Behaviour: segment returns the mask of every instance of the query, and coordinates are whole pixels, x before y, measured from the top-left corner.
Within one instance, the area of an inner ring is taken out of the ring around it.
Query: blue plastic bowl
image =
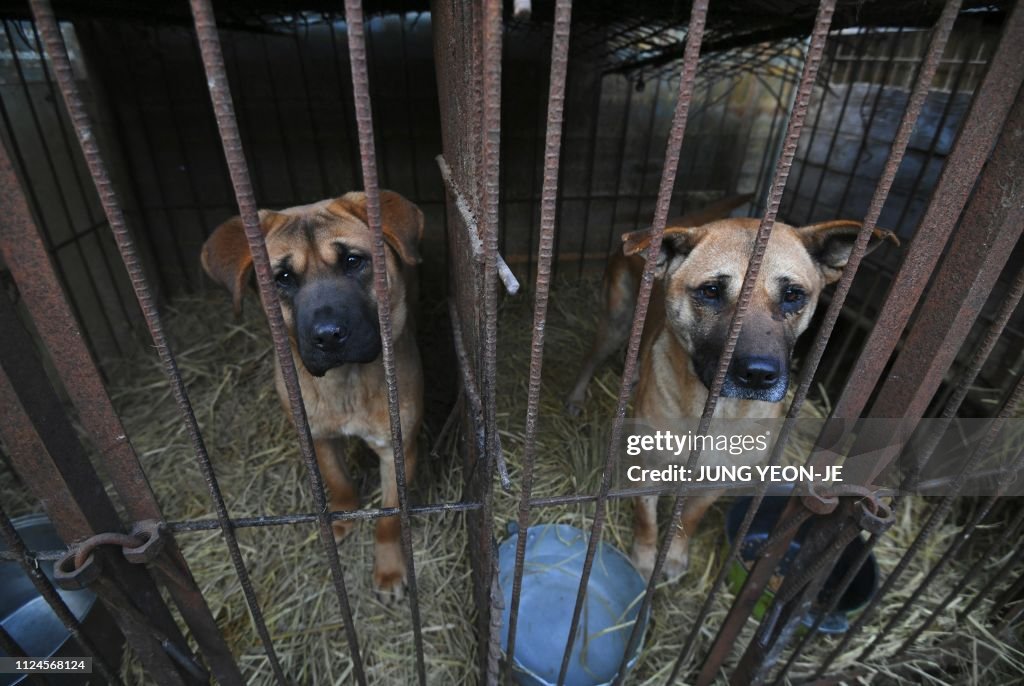
[[[587,544],[586,533],[570,525],[536,525],[528,530],[513,670],[514,681],[522,686],[548,686],[556,683],[577,595]],[[635,622],[646,583],[627,557],[614,546],[601,542],[596,551],[580,626],[573,649],[565,683],[569,686],[600,686],[611,683],[615,678]],[[501,646],[506,651],[515,553],[519,533],[514,531],[499,547],[499,579],[505,603],[502,619]],[[627,663],[628,670],[636,663],[647,625],[647,616],[642,619],[641,639]]]

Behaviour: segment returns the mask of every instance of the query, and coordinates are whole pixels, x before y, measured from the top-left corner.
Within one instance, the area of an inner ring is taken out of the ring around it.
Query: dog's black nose
[[[335,350],[348,338],[349,334],[347,329],[337,322],[318,322],[313,325],[313,341],[317,348],[323,351],[328,352]]]
[[[733,366],[734,370],[733,376],[737,384],[752,390],[761,390],[771,388],[779,381],[781,374],[781,368],[777,359],[757,356],[737,359]]]

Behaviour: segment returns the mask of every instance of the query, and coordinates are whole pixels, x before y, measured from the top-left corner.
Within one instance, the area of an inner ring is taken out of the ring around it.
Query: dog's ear
[[[422,238],[424,227],[424,215],[418,207],[398,193],[381,189],[380,196],[382,231],[386,242],[397,254],[402,261],[409,265],[415,265],[421,262],[419,254],[419,243]],[[329,205],[327,209],[335,213],[340,209],[355,216],[368,226],[369,222],[366,207],[366,197],[364,192],[350,192],[339,198]]]
[[[237,215],[217,227],[204,244],[201,253],[201,262],[205,272],[216,282],[226,287],[231,292],[235,316],[241,313],[243,295],[253,267],[252,257],[244,231],[243,221]],[[273,229],[287,221],[287,216],[268,210],[259,210],[261,228],[265,236]]]
[[[811,257],[818,263],[827,283],[833,283],[839,280],[853,250],[858,234],[863,226],[862,222],[849,220],[837,220],[806,226],[796,230]],[[866,248],[865,255],[870,253],[887,240],[897,246],[901,245],[898,238],[888,230],[875,228]]]
[[[674,226],[665,228],[662,240],[661,247],[656,264],[656,276],[660,278],[665,272],[666,267],[673,257],[681,256],[685,257],[704,236],[706,232],[705,227],[684,227]],[[624,254],[628,256],[639,254],[645,258],[654,234],[653,227],[631,232],[622,235],[623,247]]]

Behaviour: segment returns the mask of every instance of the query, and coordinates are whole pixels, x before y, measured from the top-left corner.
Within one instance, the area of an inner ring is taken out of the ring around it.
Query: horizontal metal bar
[[[297,514],[254,516],[231,519],[232,528],[245,528],[315,523],[321,515],[317,513],[301,513]],[[327,514],[330,521],[355,521],[372,520],[399,515],[399,508],[378,508],[352,511],[334,511]],[[477,510],[481,507],[481,503],[465,502],[452,502],[410,507],[408,511],[412,515],[445,514],[455,512]],[[199,519],[170,522],[166,525],[171,532],[191,532],[212,530],[220,527],[216,519]]]

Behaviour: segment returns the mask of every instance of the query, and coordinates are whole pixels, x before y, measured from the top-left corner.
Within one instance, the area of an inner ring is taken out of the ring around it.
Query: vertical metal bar
[[[970,70],[971,63],[970,54],[971,43],[967,43],[965,50],[966,56],[959,61],[950,89],[949,95],[928,145],[927,154],[919,167],[898,218],[892,226],[892,230],[897,231],[901,228],[929,167],[936,156],[936,149],[948,122],[955,102],[965,77]],[[976,32],[970,34],[970,38],[977,38]]]
[[[646,258],[627,350],[626,359],[605,463],[580,581],[558,679],[559,686],[564,684],[587,591],[591,569],[606,518],[606,502],[612,479],[613,452],[620,442],[623,423],[632,388],[631,381],[636,370],[640,341],[653,287],[656,264],[668,215],[678,169],[681,149],[690,107],[708,8],[708,0],[695,0],[691,9],[677,99],[667,144],[657,202],[652,224],[654,233]]]
[[[111,480],[130,517],[136,521],[163,518],[156,499],[103,385],[102,379],[78,330],[78,325],[64,299],[59,281],[42,244],[42,239],[32,221],[27,203],[19,187],[5,149],[0,148],[0,196],[6,219],[0,228],[0,247],[5,261],[18,285],[23,302],[33,318],[36,332],[51,354],[52,363],[78,413],[79,420],[108,469]],[[234,661],[198,588],[193,583],[189,589],[176,584],[168,587],[213,667],[226,683],[231,683],[231,674],[238,677],[233,683],[242,683]],[[177,559],[188,579],[187,565],[170,538],[168,552]]]
[[[105,77],[109,78],[109,66],[105,65],[97,70],[91,55],[97,55],[101,52],[99,48],[100,43],[96,37],[95,21],[80,21],[75,24],[76,35],[84,53],[90,56],[87,67],[91,75],[90,83],[94,86]],[[168,276],[167,261],[153,259],[155,270],[153,277],[156,294],[167,293],[171,286],[171,280]],[[144,223],[146,220],[146,211],[142,192],[135,173],[127,174],[130,193],[140,218]],[[123,134],[127,128],[120,108],[112,106],[109,110],[113,119],[113,125],[118,143],[122,150],[128,150]],[[150,231],[141,233],[142,252],[150,257],[157,254]],[[104,81],[100,92],[111,93],[110,84]]]
[[[962,465],[947,494],[935,508],[903,556],[864,609],[833,649],[818,666],[815,676],[823,675],[839,655],[843,653],[854,637],[860,632],[871,617],[881,601],[896,584],[913,559],[936,528],[951,511],[957,495],[962,488],[970,471],[975,464],[989,453],[996,437],[1001,430],[1007,418],[1011,416],[1019,402],[1024,399],[1024,376],[1022,376],[1011,395],[976,447]],[[877,646],[879,634],[873,639],[856,658],[860,662],[865,662]],[[898,610],[886,628],[890,629],[903,614]]]
[[[28,182],[28,176],[25,158],[17,139],[4,99],[0,96],[0,117],[3,121],[8,137],[9,148],[8,157],[13,156],[15,164],[11,165],[13,170],[22,169]],[[32,183],[26,183],[25,191],[30,202],[30,207],[36,209],[41,233],[40,239],[44,240],[43,245],[48,247],[54,244],[49,228],[42,213],[38,211],[42,206],[40,200]],[[53,266],[59,276],[61,283],[69,283],[62,261],[56,250],[53,254]],[[75,293],[68,293],[68,302],[76,321],[84,321],[78,303],[78,299]]]
[[[551,72],[549,81],[547,126],[544,156],[544,177],[542,189],[540,238],[538,249],[532,340],[523,454],[522,479],[517,521],[519,534],[517,538],[508,623],[508,637],[506,655],[506,679],[511,681],[517,635],[519,609],[528,529],[530,520],[530,498],[532,494],[545,336],[556,216],[566,80],[568,60],[572,6],[571,0],[557,0],[552,35]]]
[[[43,49],[38,29],[33,22],[32,27],[34,42],[34,46],[29,46],[40,57],[41,69],[49,92],[53,102],[62,146],[71,163],[72,171],[78,193],[85,208],[89,223],[94,226],[100,223],[94,212],[94,200],[87,191],[83,182],[79,165],[74,162],[74,152],[68,134],[56,105],[58,94],[50,74],[50,67],[43,58]],[[123,299],[121,290],[117,284],[107,252],[97,238],[97,246],[104,269],[119,310],[124,322],[129,323],[132,318],[129,314],[127,306]],[[70,230],[74,232],[74,226],[69,226]]]
[[[53,65],[58,84],[89,169],[142,311],[187,427],[196,457],[211,494],[228,548],[254,622],[279,683],[284,683],[284,676],[276,657],[259,605],[229,521],[229,517],[181,377],[166,338],[158,311],[100,150],[93,134],[93,127],[75,83],[69,58],[49,0],[33,0],[31,6],[42,36],[46,53]],[[232,684],[238,671],[232,660],[218,658],[212,661],[219,679]],[[209,631],[197,632],[197,637],[216,639],[217,634]]]
[[[59,175],[47,139],[44,135],[38,112],[27,82],[18,53],[17,45],[12,35],[9,21],[3,21],[4,30],[12,55],[12,60],[17,72],[20,86],[27,103],[39,141],[47,168],[58,190],[59,205],[72,239],[77,238],[77,231],[70,207],[61,187]],[[120,354],[124,352],[118,333],[104,305],[102,295],[98,287],[91,262],[87,259],[79,240],[72,240],[84,272],[87,276],[89,285],[111,340]],[[24,172],[28,175],[28,169],[23,167]]]
[[[791,216],[793,201],[798,200],[815,141],[820,131],[819,127],[826,104],[832,94],[831,81],[838,60],[840,48],[842,41],[834,39],[830,56],[827,59],[827,70],[822,81],[822,94],[817,106],[814,119],[807,142],[800,168],[793,189],[785,214]],[[864,28],[859,28],[859,35],[862,41],[866,32]]]
[[[844,95],[828,147],[824,156],[821,172],[811,196],[811,203],[807,210],[804,220],[808,222],[813,221],[814,213],[818,204],[825,178],[829,171],[829,162],[832,158],[835,147],[840,137],[843,125],[846,120],[846,114],[857,80],[852,77],[847,84],[847,89]],[[864,56],[868,37],[871,33],[862,27],[855,53],[858,59]],[[870,127],[869,123],[864,130],[861,148],[853,161],[854,168],[849,171],[851,180],[862,154]],[[902,30],[902,26],[893,41],[893,46],[898,45]],[[856,66],[859,71],[863,69],[864,61],[858,61]],[[795,195],[799,195],[801,177],[795,190]],[[819,107],[819,114],[824,108],[824,99]],[[884,87],[884,81],[879,87],[879,93]],[[890,54],[890,65],[895,63]],[[880,97],[876,95],[876,104]],[[826,89],[831,85],[826,82]],[[843,192],[848,191],[849,185]]]
[[[995,347],[1018,304],[1024,292],[1024,269],[1019,274],[1006,300],[1002,304],[999,312],[972,358],[941,413],[942,419],[949,420],[955,417],[968,393]],[[814,626],[803,636],[776,679],[776,683],[780,683],[785,674],[792,666],[812,638],[816,636],[817,628],[835,608],[848,587],[853,581],[878,541],[878,536],[872,535],[857,560],[852,563],[847,573],[838,585],[827,608],[820,612]],[[931,434],[926,443],[921,449],[922,461],[929,458],[944,434],[945,429],[936,429]],[[987,513],[991,503],[984,508]]]
[[[308,472],[312,494],[318,516],[318,526],[321,543],[326,554],[342,615],[346,638],[353,663],[353,672],[358,682],[365,686],[366,680],[343,573],[333,537],[322,477],[318,467],[294,361],[273,279],[272,270],[264,241],[238,128],[212,7],[209,0],[191,0],[191,7],[205,71],[221,138],[247,239],[252,255],[263,307],[269,323],[278,363],[284,383],[301,453]]]
[[[881,108],[883,92],[895,73],[898,63],[897,55],[901,42],[904,28],[900,27],[893,41],[888,60],[884,68],[884,75],[873,100],[871,109],[858,146],[858,151],[854,161],[854,168],[850,170],[844,191],[834,211],[837,217],[844,213],[855,176],[856,170],[867,149],[870,134]],[[920,74],[921,64],[917,66]],[[819,197],[816,192],[815,201]],[[863,108],[863,101],[860,107]]]
[[[482,67],[479,71],[481,83],[480,98],[482,132],[478,168],[483,180],[479,186],[481,239],[484,245],[483,294],[483,337],[480,357],[481,369],[485,447],[483,467],[484,490],[481,521],[491,547],[483,557],[485,574],[495,575],[496,559],[493,540],[493,478],[495,463],[500,447],[497,425],[496,389],[498,296],[497,270],[500,157],[502,51],[503,29],[501,0],[485,0],[481,17],[482,36],[479,42]],[[498,640],[497,628],[492,620],[489,626],[488,644],[492,649],[487,662],[487,680],[497,684],[497,663],[493,648]],[[483,587],[491,590],[489,613],[493,615],[496,611],[493,589],[489,583]]]
[[[835,5],[835,0],[823,0],[819,5],[810,44],[794,106],[787,128],[783,150],[778,162],[765,213],[759,226],[753,250],[743,282],[727,337],[696,433],[705,433],[710,424],[738,338],[753,291],[799,140],[800,132],[807,112],[810,96],[822,58],[827,35]],[[660,544],[651,576],[640,607],[641,617],[647,611],[653,598],[654,590],[663,567],[683,509],[685,497],[681,489],[677,489],[670,525]],[[633,627],[626,651],[627,655],[639,639],[639,622]],[[700,449],[695,449],[689,454],[687,466],[692,469],[700,457]],[[692,645],[699,630],[701,619],[695,624],[686,643]],[[626,658],[624,654],[620,675],[624,672]],[[681,653],[685,655],[689,650],[688,644]]]
[[[984,568],[1000,544],[1006,541],[1013,541],[1019,544],[1022,525],[1024,525],[1024,509],[1021,509],[1011,525],[1005,529],[1005,536],[997,537],[978,558],[943,599],[910,635],[905,639],[896,652],[886,658],[895,661],[906,652],[948,607],[955,599],[959,598],[970,583]],[[933,567],[924,581],[915,587],[912,596],[905,601],[898,614],[901,617],[905,615],[939,573],[960,550],[1005,491],[1010,486],[1008,481],[1002,483],[997,494],[987,499],[985,504],[967,525],[963,527],[941,558]],[[888,624],[895,626],[895,616]],[[1020,463],[1022,457],[1018,456],[1016,463]]]
[[[835,403],[833,415],[837,417],[854,417],[861,414],[922,294],[964,207],[986,160],[1011,109],[1024,76],[1024,51],[1019,49],[1024,42],[1024,3],[1018,3],[1007,18],[1003,34],[984,78],[961,125],[956,141],[933,192],[930,203],[919,224],[917,236],[911,242],[906,256],[890,287],[872,330],[849,376],[849,381]]]
[[[948,0],[938,21],[929,46],[928,58],[922,67],[890,150],[889,155],[853,249],[811,350],[804,361],[799,385],[786,416],[788,420],[796,417],[805,400],[815,373],[845,301],[892,184],[927,95],[931,82],[959,10],[961,0]],[[728,652],[742,625],[743,618],[750,610],[739,594],[716,639],[717,654],[706,661],[701,671],[701,680],[709,681]],[[728,563],[718,574],[693,630],[674,668],[674,674],[678,672],[695,642],[699,627],[710,608],[710,601],[723,583]],[[748,531],[768,485],[760,485],[748,509],[727,559],[731,559],[738,554],[740,544]],[[792,429],[792,421],[787,421],[782,427],[769,460],[773,464],[780,458]],[[743,593],[759,596],[760,591],[754,581],[748,581]],[[763,556],[760,561],[761,573],[774,568],[774,563]],[[752,572],[748,579],[759,579]]]
[[[374,284],[382,345],[382,354],[399,504],[400,537],[408,575],[410,612],[412,624],[416,671],[420,685],[426,684],[422,634],[418,591],[412,545],[406,474],[406,464],[399,406],[398,383],[395,366],[391,314],[391,301],[387,274],[386,249],[382,230],[380,200],[372,111],[369,89],[365,29],[361,0],[346,0],[345,4],[350,62],[365,193],[368,223],[374,235],[372,254]]]
[[[60,621],[74,638],[84,653],[93,659],[94,666],[101,677],[112,684],[122,686],[122,682],[118,673],[106,661],[91,639],[83,631],[80,623],[49,580],[39,567],[5,511],[0,506],[0,533],[8,549],[17,555],[23,571]]]
[[[44,506],[61,539],[70,545],[101,532],[117,532],[122,528],[118,514],[86,456],[56,392],[51,386],[28,333],[19,320],[9,299],[0,297],[0,369],[0,434],[15,470],[25,485]],[[177,686],[186,684],[186,676],[176,668],[154,631],[159,629],[173,649],[188,655],[187,645],[151,578],[145,570],[130,564],[123,557],[96,551],[101,556],[103,571],[116,585],[115,595],[99,594],[150,675],[157,683]],[[117,610],[118,601],[130,593],[132,604],[145,613],[146,621],[142,622]]]

